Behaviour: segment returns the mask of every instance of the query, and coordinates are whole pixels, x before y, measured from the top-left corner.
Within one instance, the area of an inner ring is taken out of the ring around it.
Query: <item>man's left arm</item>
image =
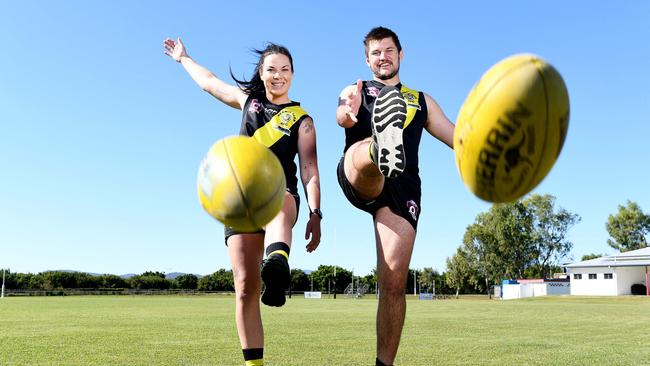
[[[427,120],[425,124],[425,129],[433,136],[453,149],[453,143],[454,125],[446,116],[440,107],[430,95],[424,93],[427,109]]]

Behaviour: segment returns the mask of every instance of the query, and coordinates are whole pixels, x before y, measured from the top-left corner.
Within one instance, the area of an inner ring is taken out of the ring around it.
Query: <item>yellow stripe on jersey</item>
[[[291,133],[291,127],[304,116],[308,113],[299,106],[292,106],[284,108],[279,112],[268,122],[262,127],[256,130],[252,137],[257,141],[269,148],[284,136],[289,136]]]
[[[404,127],[405,128],[410,124],[414,117],[417,111],[421,109],[419,103],[419,92],[402,85],[400,90],[407,104],[407,117],[405,122]]]
[[[245,361],[245,366],[263,366],[264,364],[263,359],[257,359],[255,360],[251,360]]]

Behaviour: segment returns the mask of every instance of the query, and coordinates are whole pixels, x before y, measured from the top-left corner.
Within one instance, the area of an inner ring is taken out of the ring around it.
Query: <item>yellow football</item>
[[[564,81],[556,69],[536,55],[521,54],[509,57],[501,61],[488,70],[470,92],[459,112],[454,133],[454,146],[457,167],[464,183],[479,198],[491,202],[511,202],[525,195],[537,186],[552,168],[563,146],[569,123],[569,97]]]
[[[273,152],[250,137],[242,136],[226,137],[216,142],[210,149],[200,164],[197,180],[197,189],[200,202],[206,212],[227,226],[243,232],[251,232],[256,231],[263,227],[277,215],[283,204],[286,184],[284,172],[280,162]]]

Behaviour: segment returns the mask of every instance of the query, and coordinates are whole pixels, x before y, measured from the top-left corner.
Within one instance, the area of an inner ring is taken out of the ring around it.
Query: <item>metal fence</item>
[[[175,290],[131,289],[55,289],[51,290],[5,290],[5,297],[12,296],[71,296],[94,295],[178,295],[207,295],[211,294],[228,295],[234,295],[234,292],[218,291],[179,290]]]

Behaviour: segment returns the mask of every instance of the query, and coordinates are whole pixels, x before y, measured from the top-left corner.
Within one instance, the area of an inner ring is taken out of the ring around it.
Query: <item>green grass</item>
[[[401,365],[650,365],[650,299],[641,297],[600,298],[550,297],[508,301],[473,300],[409,301],[406,322],[396,364]],[[234,323],[234,298],[230,296],[75,296],[69,297],[11,297],[0,300],[0,365],[243,365],[241,353]],[[262,307],[266,334],[265,358],[267,365],[374,365],[376,300],[372,298],[359,300],[337,299],[308,300],[294,297],[282,309]]]

